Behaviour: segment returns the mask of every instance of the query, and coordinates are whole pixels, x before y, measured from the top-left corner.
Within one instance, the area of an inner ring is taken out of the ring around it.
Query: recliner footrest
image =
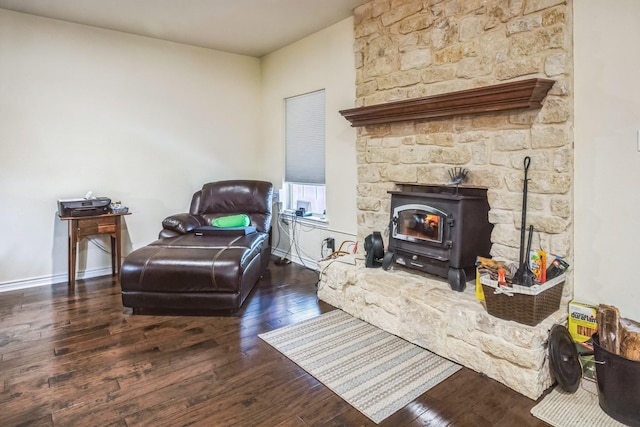
[[[123,305],[136,308],[163,309],[233,310],[238,310],[261,275],[261,259],[268,237],[267,233],[254,233],[246,235],[227,236],[223,235],[200,236],[190,233],[172,238],[158,240],[133,252],[126,258],[121,270],[121,281]]]

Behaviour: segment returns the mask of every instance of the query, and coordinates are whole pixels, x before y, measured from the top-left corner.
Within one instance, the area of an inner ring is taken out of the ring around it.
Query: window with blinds
[[[317,91],[285,99],[285,118],[286,122],[285,137],[286,152],[285,179],[288,190],[288,204],[287,208],[296,210],[303,206],[305,213],[324,214],[326,210],[325,185],[325,90]]]

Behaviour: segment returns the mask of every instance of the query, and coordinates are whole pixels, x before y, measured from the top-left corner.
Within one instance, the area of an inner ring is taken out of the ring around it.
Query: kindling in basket
[[[563,274],[540,285],[535,285],[528,287],[517,285],[505,286],[499,286],[497,281],[491,280],[490,276],[486,275],[481,276],[480,281],[484,294],[487,312],[496,317],[507,320],[512,320],[525,325],[534,326],[559,309],[565,278]]]

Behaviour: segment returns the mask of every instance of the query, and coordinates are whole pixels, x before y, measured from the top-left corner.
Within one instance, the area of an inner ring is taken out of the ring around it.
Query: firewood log
[[[624,318],[620,318],[620,331],[621,335],[620,342],[620,355],[629,359],[637,361],[640,361],[640,323]]]
[[[596,315],[600,342],[600,346],[611,353],[618,354],[620,353],[619,332],[620,316],[619,311],[616,307],[603,304],[599,304]]]

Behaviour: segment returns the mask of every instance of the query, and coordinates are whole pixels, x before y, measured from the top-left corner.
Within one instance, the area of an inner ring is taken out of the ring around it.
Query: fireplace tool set
[[[528,187],[528,171],[531,161],[531,157],[527,156],[524,159],[524,173],[523,192],[522,213],[519,260],[518,269],[514,278],[516,283],[520,285],[529,287],[533,285],[536,275],[531,271],[528,260],[531,249],[533,230],[533,225],[529,225],[529,232],[526,253],[524,244],[525,240],[526,221],[527,209]]]

